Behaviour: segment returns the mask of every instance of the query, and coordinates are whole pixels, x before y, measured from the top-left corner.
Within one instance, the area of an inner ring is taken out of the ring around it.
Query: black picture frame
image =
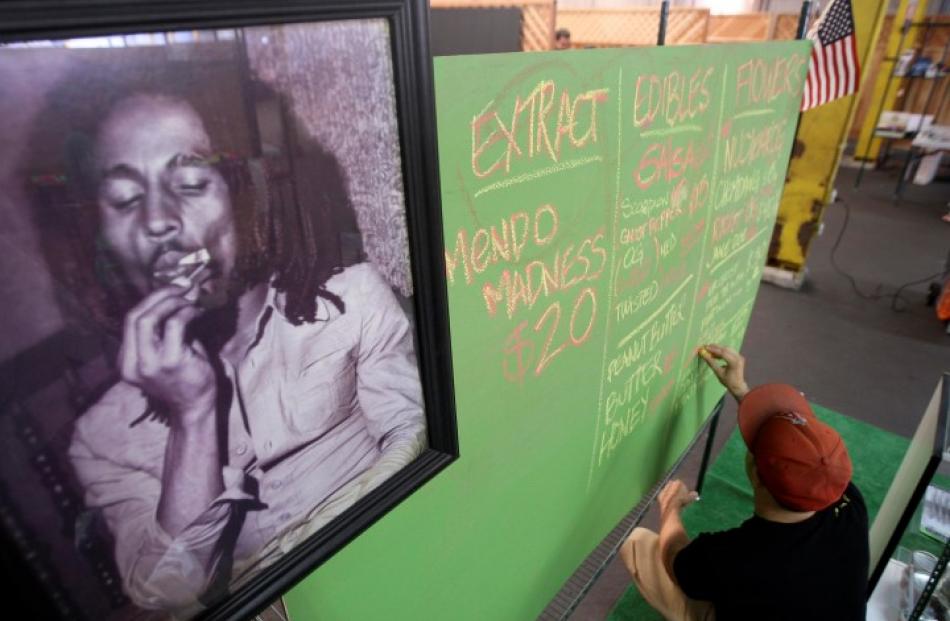
[[[421,455],[304,542],[196,618],[211,620],[248,618],[272,602],[457,458],[459,453],[455,416],[435,129],[434,94],[428,40],[428,7],[425,0],[152,0],[17,0],[0,3],[0,43],[193,29],[228,28],[355,19],[384,18],[389,26],[396,107],[410,253],[417,351],[427,422],[428,446]],[[26,601],[37,618],[69,618],[43,570],[43,556],[23,549],[24,530],[0,488],[0,556],[10,591]],[[50,339],[2,364],[0,370],[4,401],[0,404],[0,416],[12,415],[8,406],[15,391],[36,390],[62,369],[48,369],[46,376],[8,382],[7,372],[55,351],[68,350],[76,344],[62,339]]]

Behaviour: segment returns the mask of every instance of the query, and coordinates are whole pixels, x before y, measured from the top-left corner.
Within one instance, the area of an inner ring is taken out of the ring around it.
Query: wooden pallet
[[[596,47],[656,45],[659,22],[659,9],[655,7],[637,7],[625,9],[558,9],[557,14],[557,28],[568,28],[571,32],[572,46],[577,47]],[[709,14],[709,9],[672,8],[669,13],[666,35],[666,44],[703,43],[706,38]]]

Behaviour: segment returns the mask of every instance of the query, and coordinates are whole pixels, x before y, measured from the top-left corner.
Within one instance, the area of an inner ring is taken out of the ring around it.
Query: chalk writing
[[[620,322],[654,301],[657,297],[660,291],[660,283],[656,280],[652,280],[650,284],[644,287],[635,293],[627,295],[616,302],[615,307],[616,320]]]
[[[692,181],[686,178],[681,179],[674,188],[671,194],[671,201],[673,205],[681,209],[688,209],[690,215],[694,214],[704,206],[709,196],[710,188],[709,180],[707,175],[703,174],[698,181]]]
[[[607,472],[675,456],[720,395],[715,378],[696,355],[697,346],[712,341],[738,347],[748,320],[781,193],[808,54],[805,43],[773,43],[767,46],[651,50],[649,59],[632,51],[597,52],[588,56],[491,59],[482,75],[476,70],[441,76],[438,104],[445,233],[445,266],[453,317],[453,342],[462,356],[480,356],[475,367],[490,371],[472,379],[471,395],[500,407],[519,401],[511,416],[538,417],[520,402],[541,405],[560,426],[589,438],[589,487]]]
[[[676,248],[677,236],[675,232],[671,232],[670,234],[665,236],[661,241],[658,237],[654,237],[654,247],[656,255],[656,259],[658,262],[670,255],[671,252]]]
[[[639,215],[649,216],[657,211],[666,207],[669,203],[669,198],[664,195],[657,197],[650,197],[639,199],[635,199],[625,196],[622,201],[620,206],[620,210],[624,219],[629,219]]]
[[[786,121],[782,119],[771,123],[763,127],[742,130],[734,133],[726,139],[724,155],[724,171],[729,172],[737,168],[751,164],[763,158],[773,159],[781,152],[785,142],[784,138]]]
[[[766,229],[759,229],[751,228],[747,234],[745,239],[733,237],[725,244],[714,249],[713,256],[713,260],[717,261],[709,272],[714,272],[728,260],[754,242],[766,232]]]
[[[647,235],[654,236],[664,231],[669,228],[677,217],[683,214],[683,209],[678,203],[663,209],[658,215],[649,217],[645,222],[634,227],[626,227],[622,229],[620,239],[622,244],[636,243],[644,240]]]
[[[719,242],[724,236],[733,232],[739,225],[742,212],[740,211],[718,216],[714,219],[713,223],[712,242]]]
[[[684,256],[695,248],[697,243],[702,239],[706,229],[706,220],[704,217],[691,226],[681,240],[681,244],[683,248],[683,254]]]
[[[560,172],[573,169],[603,161],[603,157],[598,155],[579,158],[559,163],[540,169],[524,173],[498,181],[483,187],[476,191],[474,195],[476,198],[489,192],[510,187],[516,185],[550,176]]]
[[[711,371],[706,367],[705,363],[696,356],[690,356],[682,374],[679,377],[674,390],[674,408],[681,409],[688,400],[692,399],[713,376]],[[704,343],[715,341],[709,339],[700,341]]]
[[[735,114],[732,118],[733,121],[740,119],[761,116],[771,116],[775,115],[776,110],[769,108],[765,108],[763,109],[751,109]],[[728,131],[723,134],[728,136]],[[731,130],[731,123],[728,128]]]
[[[635,328],[618,342],[617,348],[622,348],[639,333],[646,328],[655,328],[652,322],[659,314],[671,304],[689,283],[694,278],[691,274],[666,300],[663,304],[659,306],[649,318]],[[682,320],[681,313],[681,306],[676,306],[674,312],[668,314],[666,323],[667,327],[662,331],[665,333],[657,337],[655,333],[651,341],[653,345],[673,327]]]
[[[445,252],[446,272],[450,284],[454,283],[456,270],[459,264],[463,265],[465,282],[471,285],[475,274],[484,272],[487,267],[502,261],[513,263],[519,263],[523,251],[528,242],[533,241],[539,247],[551,242],[558,231],[558,211],[551,205],[541,205],[531,214],[524,212],[517,212],[501,220],[500,225],[477,229],[471,236],[466,229],[460,229],[456,236],[455,248],[451,251],[447,248]]]
[[[542,158],[558,163],[562,156],[562,141],[566,137],[571,148],[577,150],[597,142],[597,107],[608,100],[608,89],[594,89],[572,96],[566,87],[559,89],[551,79],[540,82],[524,98],[517,96],[505,121],[494,102],[471,120],[471,168],[476,177],[485,178],[498,171],[511,172],[513,158]],[[557,113],[552,114],[557,101]],[[522,132],[522,123],[527,130]]]
[[[621,442],[633,433],[636,428],[642,423],[646,415],[649,398],[649,392],[637,395],[631,395],[631,402],[622,404],[622,409],[618,412],[618,407],[615,396],[611,407],[605,411],[603,428],[597,441],[596,465],[600,466],[606,462],[618,448]]]
[[[709,149],[705,143],[697,143],[690,139],[686,144],[675,144],[674,138],[668,138],[664,141],[653,143],[646,148],[637,168],[633,173],[634,180],[641,190],[646,190],[659,180],[670,182],[677,179],[692,169],[697,170],[701,169],[709,155]]]
[[[700,116],[709,108],[710,96],[708,81],[715,73],[714,67],[702,67],[694,70],[688,77],[679,71],[674,70],[665,75],[640,75],[636,81],[633,114],[633,125],[639,128],[650,127],[659,116],[670,127],[687,120],[692,120]]]
[[[727,208],[757,193],[766,181],[760,169],[738,172],[727,178],[721,180],[714,206],[718,210]]]
[[[502,363],[503,376],[510,381],[521,382],[530,368],[534,365],[533,374],[539,377],[556,357],[570,346],[580,347],[589,339],[595,324],[597,312],[596,292],[589,287],[581,290],[575,299],[566,330],[561,329],[562,314],[560,301],[556,301],[547,307],[533,326],[533,332],[541,338],[540,350],[535,363],[535,346],[534,335],[524,333],[528,325],[527,321],[521,321],[507,338]]]
[[[670,377],[658,393],[649,400],[647,410],[651,412],[655,412],[659,411],[662,404],[671,393],[676,381],[676,377]]]
[[[801,70],[806,58],[802,56],[794,54],[789,58],[780,57],[770,61],[762,59],[751,59],[738,67],[735,94],[735,105],[739,107],[769,103],[782,96],[800,98],[802,74]]]
[[[581,283],[599,279],[606,265],[607,254],[603,244],[604,234],[602,228],[591,237],[585,238],[577,245],[570,243],[554,252],[553,259],[549,262],[539,259],[530,262],[520,269],[504,269],[496,281],[485,282],[481,288],[488,316],[495,316],[500,305],[504,307],[508,318],[514,317],[520,306],[531,309],[542,295],[546,298],[558,292],[567,290]]]

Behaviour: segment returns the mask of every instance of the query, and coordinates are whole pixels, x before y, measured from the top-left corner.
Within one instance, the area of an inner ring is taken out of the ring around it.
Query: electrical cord
[[[873,293],[866,293],[860,290],[854,277],[838,265],[836,255],[850,220],[850,206],[846,201],[840,200],[845,210],[844,220],[830,254],[830,261],[833,268],[842,276],[848,280],[855,294],[865,300],[874,301],[891,298],[891,309],[896,312],[904,312],[910,304],[908,300],[902,296],[902,292],[908,287],[941,278],[948,273],[946,269],[923,278],[907,282],[901,285],[893,292],[882,292],[883,283],[878,285]]]

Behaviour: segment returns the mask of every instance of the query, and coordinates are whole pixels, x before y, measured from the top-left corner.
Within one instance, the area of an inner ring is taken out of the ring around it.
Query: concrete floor
[[[742,350],[747,359],[747,377],[751,385],[777,380],[798,386],[814,402],[900,435],[911,437],[943,371],[950,370],[950,335],[925,303],[930,276],[941,272],[950,258],[950,225],[939,219],[947,212],[950,195],[946,182],[924,187],[907,185],[900,205],[893,198],[896,177],[893,172],[866,172],[860,188],[854,189],[856,171],[842,168],[837,180],[838,200],[825,211],[823,233],[814,240],[807,259],[808,271],[802,291],[793,291],[766,284],[761,286]],[[622,563],[613,559],[571,617],[572,621],[604,620],[630,583]],[[922,283],[905,288],[897,305],[903,312],[892,310],[893,297],[864,300],[832,265],[831,253],[846,220],[846,204],[851,213],[836,253],[836,264],[852,276],[862,294],[892,293],[905,283],[925,279]],[[716,436],[716,453],[735,427],[735,403],[728,402]],[[687,481],[696,480],[702,441],[674,475]],[[642,525],[656,528],[657,517],[655,507],[644,518]]]

